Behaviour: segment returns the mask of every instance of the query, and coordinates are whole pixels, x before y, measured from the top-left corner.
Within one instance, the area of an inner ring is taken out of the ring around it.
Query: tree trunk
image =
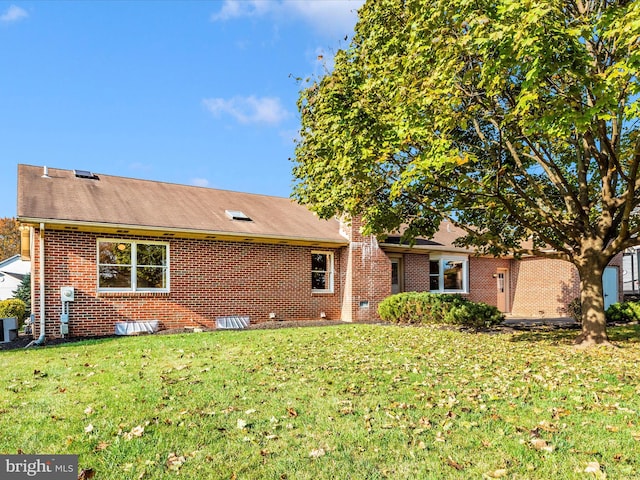
[[[581,303],[582,311],[582,333],[575,339],[575,344],[582,347],[586,347],[605,344],[610,345],[606,330],[606,321],[604,305],[604,293],[602,277],[604,266],[600,266],[595,262],[588,262],[592,264],[579,269],[580,277]]]

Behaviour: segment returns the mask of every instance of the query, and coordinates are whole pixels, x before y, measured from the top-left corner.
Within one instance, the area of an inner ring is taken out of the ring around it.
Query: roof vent
[[[45,166],[43,168],[43,176],[42,174],[41,178],[51,178],[48,174],[48,168],[49,167]]]
[[[85,170],[78,170],[74,169],[74,174],[77,178],[96,179],[98,178],[95,174],[89,171]]]
[[[253,220],[241,211],[235,210],[225,210],[225,213],[229,218],[233,220],[247,221],[251,221]]]

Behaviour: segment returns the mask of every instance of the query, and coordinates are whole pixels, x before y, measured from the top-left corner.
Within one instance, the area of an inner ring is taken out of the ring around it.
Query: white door
[[[618,302],[618,267],[606,267],[602,277],[603,281],[604,300],[604,304],[605,310],[611,305]]]
[[[494,276],[497,281],[497,307],[500,312],[507,313],[509,312],[509,273],[508,269],[504,268],[498,268],[497,272]]]

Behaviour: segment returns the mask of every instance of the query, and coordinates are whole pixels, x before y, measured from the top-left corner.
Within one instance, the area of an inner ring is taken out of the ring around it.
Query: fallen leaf
[[[324,456],[326,453],[324,449],[322,448],[317,448],[319,449],[314,449],[309,453],[309,457],[314,458],[318,458]]]
[[[586,473],[595,473],[600,472],[600,465],[597,461],[593,461],[588,463],[587,466],[584,471]]]
[[[181,467],[186,461],[185,457],[181,455],[179,456],[172,452],[169,455],[167,459],[166,464],[167,469],[173,471],[178,472]]]
[[[94,450],[97,451],[102,451],[108,448],[109,447],[109,443],[102,441],[98,443]]]
[[[498,469],[491,472],[488,472],[484,475],[490,478],[501,478],[507,475],[508,472],[507,469]]]
[[[243,429],[246,427],[247,423],[246,421],[242,419],[238,419],[237,422],[237,428],[239,429]]]
[[[90,415],[95,412],[91,406],[88,406],[84,411],[85,415]]]
[[[135,437],[141,437],[144,433],[144,427],[140,425],[134,427],[131,431],[124,433],[123,437],[127,440],[131,440]]]
[[[532,446],[537,450],[541,451],[552,452],[553,452],[554,448],[553,446],[548,444],[544,439],[540,438],[533,438],[531,441]]]
[[[462,470],[465,468],[449,456],[447,459],[447,464],[457,470]]]
[[[92,424],[88,424],[84,429],[85,433],[90,433],[94,430],[94,426]]]
[[[297,411],[293,408],[289,407],[290,408],[287,408],[288,415],[291,417],[297,417],[298,415]]]
[[[92,479],[95,475],[95,470],[91,468],[87,469],[82,469],[79,474],[78,476],[78,480],[87,480]]]

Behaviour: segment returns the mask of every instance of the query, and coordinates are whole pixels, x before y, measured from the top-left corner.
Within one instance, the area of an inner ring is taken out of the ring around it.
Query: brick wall
[[[341,269],[343,276],[342,321],[365,321],[379,318],[377,311],[379,302],[391,294],[391,263],[389,257],[381,250],[375,237],[371,236],[363,236],[360,229],[362,225],[360,219],[355,219],[341,224],[341,231],[350,241],[350,246],[343,248]]]
[[[496,274],[499,268],[511,269],[511,261],[507,259],[469,256],[469,300],[477,302],[483,302],[493,306],[497,305],[497,279],[492,275]],[[510,300],[513,298],[513,289],[510,289],[511,296]],[[513,301],[509,300],[508,310]]]
[[[325,312],[328,319],[339,319],[342,294],[341,251],[336,248],[334,265],[335,271],[334,292],[330,294],[318,294],[311,291],[311,251],[319,249],[311,247],[181,239],[170,239],[170,293],[97,293],[97,239],[112,236],[89,233],[47,230],[45,240],[46,249],[45,268],[47,337],[59,337],[59,318],[61,313],[60,286],[75,286],[75,301],[70,304],[70,336],[113,334],[115,321],[159,319],[162,328],[193,326],[213,327],[217,316],[249,315],[252,322],[268,321],[271,311],[281,320],[299,320],[320,319],[320,312]],[[36,231],[33,260],[34,302],[36,336],[39,324],[39,255],[38,236]],[[139,240],[159,240],[155,238],[121,236],[116,238]]]
[[[579,278],[577,270],[574,265],[569,262],[560,260],[535,258],[527,258],[519,261],[512,261],[511,280],[513,295],[512,315],[516,316],[535,317],[543,317],[550,318],[568,315],[566,307],[569,302],[579,296]]]
[[[404,290],[410,292],[414,291],[416,292],[429,291],[429,254],[407,254],[409,253],[403,255],[404,271]]]

